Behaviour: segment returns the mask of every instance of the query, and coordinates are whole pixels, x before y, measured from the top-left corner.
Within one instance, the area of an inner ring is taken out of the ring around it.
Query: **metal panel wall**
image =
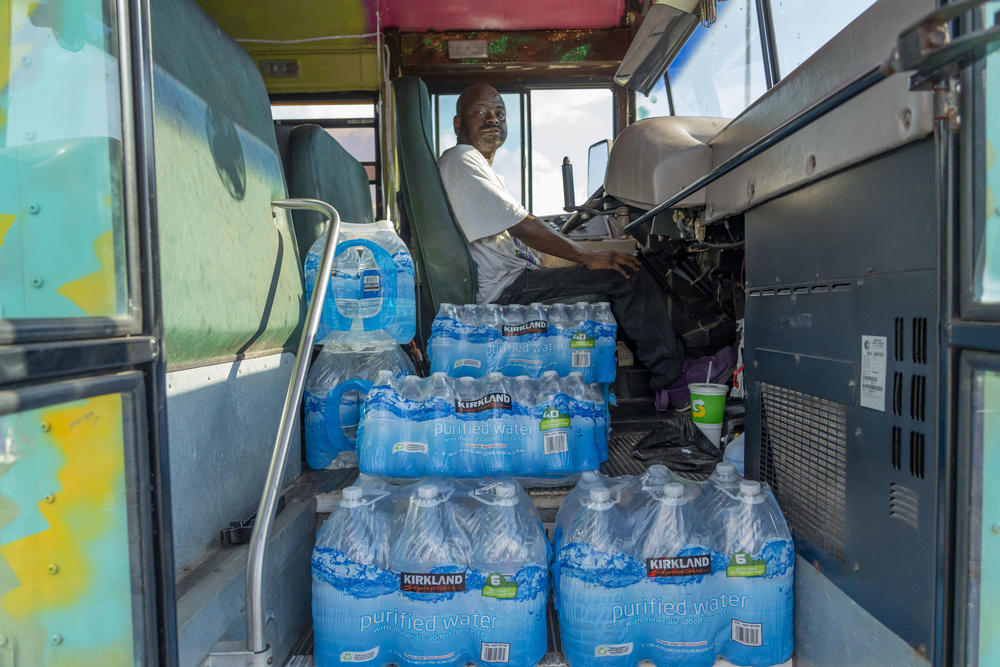
[[[850,596],[923,655],[932,656],[937,609],[938,367],[938,264],[939,242],[933,141],[927,140],[899,149],[778,198],[747,213],[747,320],[745,358],[750,378],[748,429],[751,438],[750,473],[772,483],[796,537],[797,551]]]

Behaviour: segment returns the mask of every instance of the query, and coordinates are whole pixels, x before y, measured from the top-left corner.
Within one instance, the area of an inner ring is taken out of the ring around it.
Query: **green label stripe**
[[[569,428],[570,424],[570,419],[568,415],[559,414],[561,416],[554,418],[542,419],[540,422],[540,430],[543,431],[560,428]]]
[[[578,338],[575,334],[570,341],[569,346],[571,349],[592,348],[594,347],[595,343],[594,339],[584,336]]]
[[[727,577],[754,577],[763,576],[766,572],[766,560],[753,560],[747,552],[737,552],[730,558],[730,563],[726,571]]]
[[[482,589],[482,596],[500,599],[512,599],[516,598],[518,586],[516,582],[509,580],[501,574],[495,573],[486,577],[486,583]]]

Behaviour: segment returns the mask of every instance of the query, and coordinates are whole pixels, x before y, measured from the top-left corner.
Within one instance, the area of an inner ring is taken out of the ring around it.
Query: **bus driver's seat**
[[[403,205],[411,233],[410,246],[416,262],[419,295],[418,334],[425,342],[428,338],[431,323],[441,303],[474,303],[477,290],[476,268],[463,235],[456,223],[440,179],[433,146],[432,110],[426,85],[417,77],[402,77],[393,82],[396,104],[398,154]]]

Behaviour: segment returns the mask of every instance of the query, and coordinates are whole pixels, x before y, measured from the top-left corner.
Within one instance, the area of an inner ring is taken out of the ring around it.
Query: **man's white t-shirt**
[[[541,266],[541,258],[526,245],[511,236],[507,230],[529,215],[528,211],[510,195],[501,176],[495,172],[482,154],[472,145],[460,144],[445,151],[437,161],[443,184],[457,222],[470,246],[470,253],[477,266],[478,278],[477,302],[486,303],[494,301],[512,281],[526,269],[535,269]]]

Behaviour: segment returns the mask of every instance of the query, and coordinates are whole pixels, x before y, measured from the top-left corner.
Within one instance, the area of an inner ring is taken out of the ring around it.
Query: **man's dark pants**
[[[590,270],[583,266],[526,270],[500,294],[495,302],[504,305],[515,303],[522,304],[597,294],[606,297],[619,326],[628,338],[634,343],[637,357],[651,373],[651,387],[655,390],[667,385],[681,373],[684,359],[684,347],[673,331],[666,306],[654,280],[644,268],[637,272],[631,272],[627,279],[614,270]]]

